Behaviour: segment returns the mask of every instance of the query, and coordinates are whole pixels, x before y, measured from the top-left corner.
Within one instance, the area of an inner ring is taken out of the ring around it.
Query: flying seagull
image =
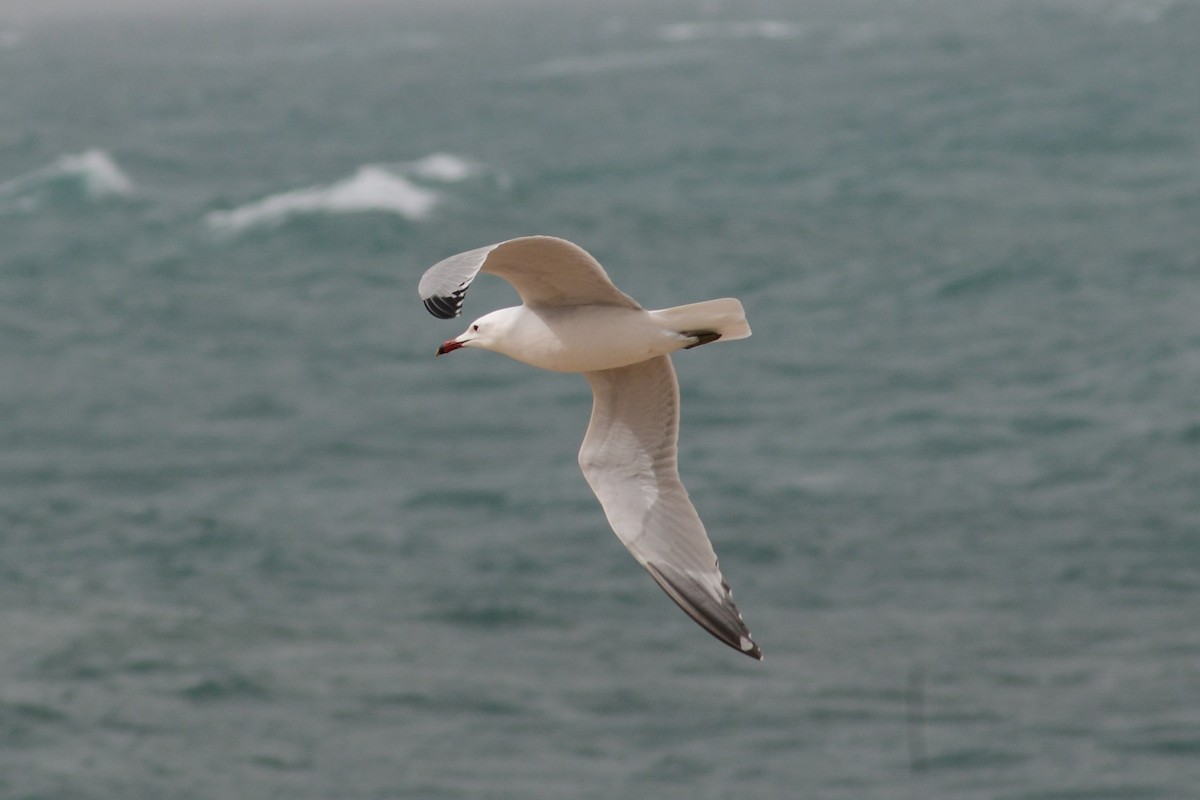
[[[755,659],[763,658],[732,599],[704,527],[681,482],[677,467],[679,389],[669,353],[721,340],[742,339],[752,335],[739,300],[726,298],[660,310],[647,310],[613,284],[600,264],[582,248],[558,237],[532,236],[505,241],[449,257],[425,271],[418,292],[430,314],[446,320],[460,315],[467,290],[480,271],[506,279],[518,293],[524,305],[496,310],[477,319],[459,336],[440,345],[437,356],[463,348],[487,349],[546,370],[583,373],[593,388],[594,401],[590,422],[579,453],[579,464],[617,536],[676,604],[718,640]]]

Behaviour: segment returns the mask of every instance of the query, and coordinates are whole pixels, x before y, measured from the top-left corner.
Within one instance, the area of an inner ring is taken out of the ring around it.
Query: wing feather
[[[642,306],[615,287],[599,263],[581,247],[565,240],[544,235],[518,238],[461,253],[439,262],[425,272],[419,284],[418,292],[427,310],[436,317],[447,319],[460,316],[466,292],[480,271],[500,276],[514,286],[526,306],[541,307],[580,305],[609,305],[638,309]]]
[[[615,533],[673,601],[716,638],[753,658],[763,657],[736,607],[704,527],[680,479],[677,467],[677,442],[679,418],[679,389],[669,356],[662,356],[617,369],[585,373],[595,394],[591,420],[579,454],[580,467],[601,504]]]

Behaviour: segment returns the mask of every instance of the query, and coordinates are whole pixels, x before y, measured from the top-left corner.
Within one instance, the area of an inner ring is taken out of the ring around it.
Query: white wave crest
[[[18,207],[24,210],[31,210],[39,206],[48,193],[62,191],[82,194],[87,200],[95,200],[111,197],[128,197],[134,193],[134,183],[105,150],[91,149],[81,153],[61,156],[47,166],[10,180],[0,183],[0,200],[15,201]]]
[[[657,36],[660,40],[668,42],[689,42],[719,39],[754,39],[785,40],[799,38],[803,32],[802,27],[794,23],[775,20],[759,20],[736,22],[693,22],[664,24],[658,27]]]
[[[227,211],[213,211],[206,216],[207,224],[216,229],[233,233],[254,226],[278,224],[295,215],[322,213],[342,214],[374,211],[392,213],[413,221],[424,219],[438,203],[440,196],[437,192],[417,185],[403,176],[379,165],[367,165],[359,168],[351,177],[333,183],[280,193]]]
[[[80,154],[64,156],[55,161],[48,169],[51,174],[77,178],[81,181],[85,191],[90,197],[99,198],[110,196],[128,196],[133,194],[134,188],[133,182],[120,168],[112,157],[105,151],[98,149],[92,149]]]
[[[416,161],[402,166],[403,170],[414,177],[428,182],[445,183],[457,183],[478,175],[482,170],[481,166],[469,160],[447,153],[435,153]]]

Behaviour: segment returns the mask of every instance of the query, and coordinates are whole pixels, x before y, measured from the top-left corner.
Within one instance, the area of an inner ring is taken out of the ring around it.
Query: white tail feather
[[[657,319],[664,327],[681,332],[704,331],[714,331],[720,334],[722,340],[744,339],[750,336],[751,332],[741,302],[734,298],[723,298],[665,309],[649,311],[651,315]]]

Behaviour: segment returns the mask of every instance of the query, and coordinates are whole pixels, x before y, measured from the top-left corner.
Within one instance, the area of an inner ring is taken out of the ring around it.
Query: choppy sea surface
[[[31,3],[0,13],[0,798],[7,800],[509,798],[1161,799],[1200,797],[1200,3],[1189,0],[1078,0],[572,3],[504,2],[51,10]],[[459,251],[530,232],[566,236],[592,251],[623,289],[651,308],[737,295],[756,335],[677,355],[684,410],[680,466],[765,662],[725,649],[675,609],[614,538],[574,462],[591,405],[587,382],[472,351],[433,360],[436,345],[516,295],[486,275],[471,292],[464,321],[440,322],[424,313],[415,286],[426,266]]]

